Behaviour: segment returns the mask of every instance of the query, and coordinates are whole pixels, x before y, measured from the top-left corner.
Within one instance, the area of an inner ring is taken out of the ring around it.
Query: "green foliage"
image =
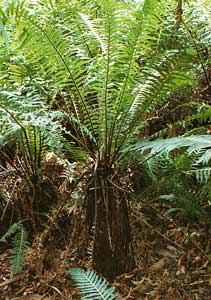
[[[0,240],[0,242],[5,240],[14,234],[13,241],[12,253],[13,252],[11,263],[12,265],[12,273],[15,275],[19,273],[23,270],[25,263],[25,257],[28,247],[29,247],[28,236],[21,222],[17,222],[19,223],[14,223],[3,236]]]
[[[194,175],[194,172],[197,180],[197,182],[201,183],[205,183],[203,182],[207,183],[210,177],[211,171],[211,167],[203,167],[205,168],[201,168],[197,170],[193,170],[191,171]]]
[[[143,153],[147,151],[150,152],[149,156],[161,155],[162,154],[167,154],[180,148],[184,148],[187,154],[193,154],[201,156],[196,160],[197,164],[201,163],[204,164],[208,163],[211,157],[211,153],[210,149],[211,145],[211,137],[207,135],[195,135],[191,136],[185,136],[173,138],[165,139],[158,139],[154,141],[150,141],[146,139],[128,148],[127,151],[135,151]]]
[[[176,153],[172,153],[159,155],[153,157],[144,163],[142,167],[142,174],[137,174],[138,184],[142,187],[138,189],[140,199],[146,199],[149,201],[155,202],[160,204],[160,209],[171,214],[176,214],[181,217],[181,220],[193,223],[206,222],[210,223],[210,166],[204,167],[194,163],[200,156],[193,154],[189,155],[183,152],[177,150]]]
[[[21,230],[22,228],[22,223],[20,222],[16,223],[15,223],[11,225],[5,234],[1,237],[0,242],[5,241],[7,237],[9,237],[14,234]]]
[[[67,272],[71,277],[75,283],[78,288],[85,294],[81,299],[84,300],[94,299],[99,300],[110,300],[117,299],[117,295],[115,292],[115,288],[113,287],[109,287],[108,282],[100,277],[99,277],[95,271],[84,271],[83,269],[77,268],[72,268],[67,271]]]
[[[54,143],[59,140],[54,131],[52,125],[52,131],[48,134],[48,123],[50,122],[50,118],[40,118],[29,114],[24,116],[27,120],[21,120],[19,116],[16,116],[8,110],[6,108],[6,115],[4,110],[0,115],[0,117],[4,125],[1,132],[2,136],[0,136],[0,148],[3,149],[12,145],[16,147],[16,153],[14,153],[14,157],[18,155],[21,160],[17,161],[17,166],[18,170],[22,176],[26,176],[30,177],[39,175],[44,157],[48,149],[47,144],[54,139]],[[9,158],[7,162],[13,165]],[[59,147],[59,143],[57,143],[57,147]],[[6,156],[5,158],[6,162],[7,160]]]
[[[19,230],[15,236],[13,244],[13,254],[14,252],[12,259],[12,270],[13,274],[17,274],[21,272],[23,270],[25,263],[25,255],[27,251],[29,245],[28,238],[27,234],[24,228],[22,227],[20,231]]]
[[[148,114],[159,104],[165,101],[165,97],[170,93],[193,82],[193,77],[190,73],[192,69],[190,59],[177,49],[167,49],[161,54],[156,50],[157,44],[160,40],[160,33],[166,26],[166,16],[174,13],[169,1],[160,2],[153,0],[145,0],[141,8],[132,3],[111,1],[96,2],[99,13],[96,19],[95,10],[84,12],[87,7],[83,4],[75,6],[71,13],[64,4],[54,4],[46,16],[37,14],[31,16],[26,8],[21,17],[21,23],[16,25],[21,33],[19,37],[20,44],[18,50],[23,57],[26,64],[22,64],[25,71],[30,70],[30,77],[20,69],[17,69],[15,82],[27,82],[33,87],[36,78],[41,78],[52,97],[51,105],[56,105],[56,96],[58,92],[65,91],[66,95],[60,108],[65,109],[76,121],[74,125],[76,133],[71,136],[75,143],[80,143],[80,147],[91,156],[107,157],[107,164],[114,164],[119,155],[121,149],[125,147],[136,135],[139,127],[146,119]],[[147,63],[142,69],[138,66],[137,59],[142,55],[146,56]],[[90,136],[97,142],[90,150]],[[61,6],[66,16],[62,19],[59,13]],[[153,51],[153,60],[148,55],[148,51]],[[52,18],[56,14],[58,18]],[[72,25],[68,25],[71,19]]]
[[[178,152],[178,149],[182,148],[184,152],[188,154],[190,159],[189,163],[187,158],[182,162],[184,171],[187,174],[195,176],[198,183],[205,183],[209,180],[210,174],[210,169],[209,162],[211,158],[211,140],[210,136],[206,135],[201,135],[203,136],[197,135],[199,136],[187,136],[165,139],[158,139],[154,141],[147,141],[147,140],[140,142],[133,146],[128,149],[130,151],[136,151],[142,153],[146,153],[146,151],[149,151],[148,158],[149,159],[158,155],[159,156],[165,153],[167,155],[174,151]],[[184,163],[188,162],[188,166],[185,167]],[[179,154],[181,155],[181,151]],[[203,165],[207,165],[206,167]]]
[[[195,179],[192,172],[190,172],[194,159],[194,157],[190,157],[186,155],[177,156],[173,155],[165,156],[167,155],[161,155],[163,156],[154,157],[149,161],[153,168],[153,172],[151,176],[153,183],[153,190],[150,184],[141,192],[141,197],[150,197],[151,201],[154,202],[160,203],[161,207],[165,208],[166,212],[173,214],[180,212],[180,215],[189,222],[196,222],[204,217],[204,213],[201,204],[202,204],[197,195],[198,189]],[[203,205],[208,201],[204,198]],[[149,177],[150,173],[147,170],[147,176]]]

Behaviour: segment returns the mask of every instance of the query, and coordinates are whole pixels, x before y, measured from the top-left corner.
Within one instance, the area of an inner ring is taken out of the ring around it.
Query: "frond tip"
[[[75,283],[78,288],[84,293],[84,296],[80,299],[83,300],[91,300],[89,299],[96,300],[111,300],[115,299],[117,300],[117,295],[114,290],[116,289],[113,287],[109,287],[107,281],[98,276],[96,272],[88,270],[88,271],[78,268],[72,268],[67,271],[67,272],[71,277]]]

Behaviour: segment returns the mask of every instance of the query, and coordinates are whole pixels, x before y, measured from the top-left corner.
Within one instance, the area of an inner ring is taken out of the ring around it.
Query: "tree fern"
[[[10,60],[5,57],[6,78],[3,82],[5,90],[13,91],[13,84],[17,82],[18,87],[30,85],[38,96],[42,95],[44,106],[48,110],[47,102],[69,115],[64,133],[69,132],[70,148],[81,149],[85,156],[90,158],[89,175],[87,179],[87,213],[90,217],[90,229],[95,227],[93,258],[95,269],[100,272],[117,273],[128,271],[131,259],[129,242],[131,243],[126,196],[120,195],[121,181],[117,175],[123,157],[130,151],[146,153],[153,147],[152,155],[162,152],[169,152],[178,147],[188,147],[190,153],[200,151],[199,140],[191,147],[194,141],[186,138],[169,142],[158,141],[150,145],[145,141],[123,150],[137,140],[140,127],[144,127],[150,115],[155,113],[156,108],[164,104],[167,98],[175,92],[193,83],[195,76],[192,65],[192,56],[187,54],[183,45],[168,48],[169,40],[163,48],[166,27],[173,38],[176,29],[169,20],[174,19],[175,2],[171,0],[145,0],[138,4],[134,1],[99,0],[101,1],[72,1],[73,7],[63,1],[47,2],[42,0],[32,14],[28,3],[23,7],[21,0],[19,6],[14,3],[9,14],[4,14],[4,19],[14,30],[14,37],[11,30],[8,39],[12,46],[14,56],[22,56],[25,64],[17,63],[11,64]],[[40,145],[33,137],[33,128],[35,121],[18,115],[24,126],[18,129],[21,146],[26,149],[25,161],[35,161],[36,156],[33,145]],[[57,129],[59,119],[51,119]],[[46,135],[50,135],[51,127],[48,123]],[[144,58],[145,64],[138,63],[140,56]],[[37,126],[36,130],[44,130],[44,126]],[[44,86],[34,84],[39,80]],[[10,128],[11,117],[8,124],[3,126]],[[2,101],[6,102],[6,98],[2,95]],[[7,86],[7,79],[12,80]],[[42,7],[46,7],[42,14]],[[209,158],[204,156],[203,160]]]
[[[115,292],[115,288],[113,287],[109,287],[108,282],[100,277],[99,277],[95,271],[84,271],[83,269],[77,268],[72,268],[67,271],[67,272],[71,277],[75,283],[78,288],[85,294],[81,299],[84,300],[96,299],[97,300],[110,300],[117,299],[117,295]]]
[[[178,51],[166,51],[161,57],[154,55],[154,59],[141,70],[135,60],[142,54],[147,56],[147,52],[157,45],[160,29],[164,26],[166,16],[170,11],[170,5],[167,0],[163,3],[153,0],[145,0],[141,7],[131,3],[101,0],[98,4],[99,10],[99,18],[95,17],[91,10],[88,14],[82,13],[84,5],[76,7],[71,14],[66,7],[66,16],[57,27],[52,15],[48,15],[48,23],[37,15],[31,16],[26,8],[24,13],[19,13],[22,23],[15,25],[20,27],[20,43],[19,48],[26,61],[32,66],[31,76],[39,74],[55,93],[62,90],[70,90],[69,104],[70,112],[77,121],[78,128],[81,133],[80,140],[86,148],[86,135],[83,128],[87,128],[97,143],[97,151],[106,152],[104,156],[109,158],[111,164],[116,160],[120,149],[130,142],[137,132],[134,128],[145,120],[147,114],[159,104],[165,97],[171,91],[185,85],[190,82],[184,68],[183,54]],[[70,19],[72,26],[68,26]],[[126,23],[126,27],[121,25]]]

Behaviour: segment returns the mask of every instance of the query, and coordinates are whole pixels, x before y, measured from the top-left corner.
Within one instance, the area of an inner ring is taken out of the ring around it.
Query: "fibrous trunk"
[[[109,171],[99,167],[92,178],[88,193],[87,206],[87,223],[89,224],[90,232],[93,230],[93,253],[92,260],[94,269],[99,273],[112,280],[115,276],[125,272],[131,271],[134,266],[133,254],[131,240],[130,226],[128,212],[127,194],[125,190],[121,188],[118,178],[112,174],[113,169]]]

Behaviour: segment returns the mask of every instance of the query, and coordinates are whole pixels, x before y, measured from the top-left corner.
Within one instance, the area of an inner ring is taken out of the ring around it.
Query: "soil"
[[[171,218],[155,204],[151,205],[147,203],[135,203],[131,209],[131,216],[132,230],[134,241],[133,245],[136,264],[136,268],[131,273],[123,274],[115,279],[111,284],[115,286],[121,298],[127,300],[195,300],[206,300],[210,299],[211,280],[210,247],[211,241],[210,234],[207,224],[186,224],[182,217],[178,214]],[[71,267],[81,267],[89,269],[91,268],[89,255],[83,256],[77,242],[75,246],[73,241],[67,245],[65,249],[59,249],[57,245],[52,243],[47,253],[48,261],[43,268],[39,276],[33,273],[32,255],[34,255],[34,262],[36,262],[36,254],[32,246],[29,250],[24,271],[19,275],[11,277],[11,269],[10,265],[11,255],[11,250],[2,247],[0,255],[0,299],[5,300],[57,300],[61,299],[76,300],[81,298],[80,292],[75,288],[73,283],[67,275],[66,270]],[[37,265],[40,261],[37,257]]]

